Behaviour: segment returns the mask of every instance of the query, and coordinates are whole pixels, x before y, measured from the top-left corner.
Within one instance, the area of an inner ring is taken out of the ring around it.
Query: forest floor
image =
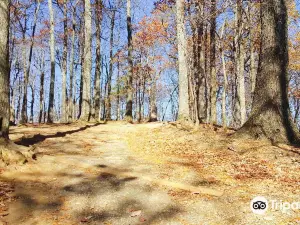
[[[111,224],[115,225],[144,224],[178,225],[223,224],[300,224],[300,210],[291,210],[269,209],[265,215],[256,215],[250,209],[250,201],[257,196],[263,196],[270,200],[293,202],[300,202],[300,150],[286,146],[271,146],[269,142],[230,138],[231,131],[225,132],[220,128],[201,125],[196,129],[189,129],[168,123],[156,123],[136,125],[112,122],[107,124],[90,124],[48,125],[12,127],[10,136],[16,143],[29,146],[34,144],[38,147],[37,160],[24,165],[3,167],[0,172],[0,224],[25,225],[29,224],[44,225]]]

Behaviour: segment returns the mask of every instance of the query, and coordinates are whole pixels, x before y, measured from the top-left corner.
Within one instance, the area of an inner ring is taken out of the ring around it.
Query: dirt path
[[[24,166],[16,171],[7,171],[1,177],[14,181],[17,200],[11,205],[7,221],[11,224],[76,224],[80,223],[101,224],[137,224],[141,223],[152,224],[171,222],[181,211],[180,207],[173,202],[167,192],[168,191],[160,186],[170,186],[178,184],[164,181],[162,185],[156,179],[159,173],[152,165],[136,157],[128,148],[124,136],[134,128],[130,125],[111,124],[97,126],[78,132],[61,137],[46,138],[44,142],[39,145],[42,150],[36,163]],[[191,186],[182,184],[184,189]],[[141,214],[133,217],[134,213]]]
[[[0,175],[2,179],[14,183],[16,200],[10,205],[8,216],[4,218],[10,224],[16,225],[37,224],[46,225],[65,224],[112,224],[116,225],[137,224],[170,224],[174,225],[205,224],[249,224],[255,221],[261,224],[273,224],[268,217],[258,218],[251,214],[247,200],[245,205],[231,203],[240,200],[230,194],[231,188],[225,185],[216,185],[202,184],[194,170],[187,165],[173,167],[173,171],[170,171],[170,167],[162,163],[157,163],[146,159],[129,148],[127,136],[137,131],[136,125],[127,125],[116,123],[106,125],[88,126],[68,126],[29,128],[17,128],[12,131],[12,139],[19,139],[24,131],[35,136],[20,140],[23,144],[38,144],[41,150],[37,161],[15,169],[13,167]],[[172,173],[177,169],[186,171],[184,177],[172,179]],[[162,124],[152,124],[146,126],[150,131],[162,126]],[[136,142],[137,146],[140,138],[137,133]],[[248,215],[247,221],[243,218]],[[225,195],[221,195],[223,190]]]

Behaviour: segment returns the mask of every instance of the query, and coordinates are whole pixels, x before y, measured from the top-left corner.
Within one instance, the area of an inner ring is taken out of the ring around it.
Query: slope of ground
[[[300,224],[300,210],[270,210],[264,215],[254,215],[250,209],[250,200],[257,196],[264,196],[268,199],[280,200],[290,202],[299,201],[300,161],[298,150],[284,146],[276,147],[262,141],[234,139],[229,138],[230,132],[226,133],[217,128],[207,128],[202,125],[196,130],[186,129],[168,124],[156,123],[152,124],[130,125],[120,123],[86,124],[27,126],[11,128],[11,138],[19,144],[28,146],[33,145],[38,146],[37,161],[21,166],[11,166],[1,171],[1,181],[7,190],[3,193],[9,197],[0,198],[3,206],[0,223],[15,224],[39,224],[43,225],[68,224],[163,224],[181,225],[215,224]]]

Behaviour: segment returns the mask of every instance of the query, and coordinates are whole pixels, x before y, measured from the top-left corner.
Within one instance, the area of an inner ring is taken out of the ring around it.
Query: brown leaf
[[[147,221],[144,217],[140,217],[139,220],[141,222],[146,222]]]

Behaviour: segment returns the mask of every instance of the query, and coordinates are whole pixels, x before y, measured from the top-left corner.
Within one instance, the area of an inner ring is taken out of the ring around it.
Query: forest
[[[155,224],[300,224],[300,218],[300,158],[300,0],[1,0],[0,7],[0,224]]]

